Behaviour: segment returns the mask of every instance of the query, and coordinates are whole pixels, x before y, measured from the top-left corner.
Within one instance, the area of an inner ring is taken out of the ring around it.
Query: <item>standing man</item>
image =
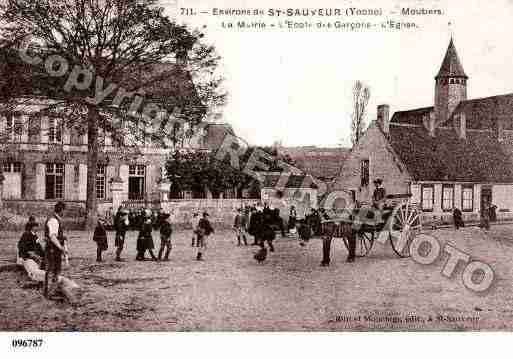
[[[124,246],[125,239],[126,233],[129,228],[129,212],[124,209],[120,209],[116,215],[114,222],[116,231],[115,236],[116,256],[115,260],[120,262],[124,260],[120,256]]]
[[[62,220],[65,208],[65,204],[59,200],[54,207],[54,213],[49,217],[45,223],[45,237],[46,243],[45,256],[46,270],[44,288],[44,296],[48,298],[49,286],[51,282],[53,292],[57,285],[58,279],[62,270],[62,256],[68,254],[65,244],[66,238],[64,235],[64,230]]]
[[[453,220],[456,231],[457,230],[460,228],[465,226],[463,219],[462,213],[460,209],[456,207],[455,207],[453,211]]]
[[[490,209],[489,202],[485,201],[482,208],[481,207],[480,216],[480,222],[479,227],[482,229],[490,230]]]

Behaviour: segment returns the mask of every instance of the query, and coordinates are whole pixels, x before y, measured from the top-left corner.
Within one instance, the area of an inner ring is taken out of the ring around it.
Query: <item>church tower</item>
[[[436,125],[444,123],[449,119],[456,106],[462,101],[467,100],[467,81],[468,77],[465,73],[461,64],[452,39],[451,39],[448,48],[439,71],[435,79],[435,107]]]

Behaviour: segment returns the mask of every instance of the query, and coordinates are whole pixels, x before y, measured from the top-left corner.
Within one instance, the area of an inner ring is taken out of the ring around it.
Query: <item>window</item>
[[[454,206],[454,186],[452,185],[443,185],[442,192],[442,210],[447,211],[452,211]]]
[[[7,140],[10,142],[21,142],[22,130],[23,127],[22,123],[22,119],[19,117],[15,117],[11,116],[6,119],[6,128]]]
[[[144,187],[145,189],[145,171],[146,167],[143,165],[130,165],[129,168],[129,184],[128,182],[129,187],[128,192],[129,190],[128,196],[129,200],[139,200],[144,199],[145,192]]]
[[[64,189],[64,164],[50,163],[46,163],[46,174],[45,178],[46,190],[46,199],[63,199]]]
[[[21,172],[22,164],[19,162],[7,162],[9,163],[4,163],[2,167],[3,167],[3,172],[6,173],[19,173]]]
[[[425,211],[433,211],[434,197],[434,186],[432,185],[422,185],[421,200],[422,206],[422,210]]]
[[[49,143],[62,143],[62,128],[60,119],[54,118],[49,118],[48,121],[49,121],[48,134],[48,139]]]
[[[362,160],[361,163],[361,187],[364,187],[369,185],[369,160]]]
[[[106,189],[105,182],[106,184],[105,178],[106,180],[105,171],[105,165],[98,165],[97,170],[96,187],[96,191],[97,199],[101,199],[101,200],[105,199]]]
[[[3,176],[4,174],[3,198],[8,199],[21,199],[22,195],[22,162],[8,162],[2,164]]]
[[[473,186],[469,185],[471,186],[463,186],[462,189],[462,210],[470,212],[473,211],[473,203],[474,197]]]

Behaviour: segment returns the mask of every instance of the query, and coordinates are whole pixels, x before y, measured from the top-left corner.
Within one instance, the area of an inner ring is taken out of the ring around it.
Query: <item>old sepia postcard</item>
[[[4,0],[0,4],[0,331],[12,333],[10,351],[43,348],[45,338],[24,332],[185,332],[226,331],[261,332],[432,331],[511,331],[513,327],[512,279],[513,265],[513,50],[509,36],[513,31],[513,1],[425,1],[263,0]]]

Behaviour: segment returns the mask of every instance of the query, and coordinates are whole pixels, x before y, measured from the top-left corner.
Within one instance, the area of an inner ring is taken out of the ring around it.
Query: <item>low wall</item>
[[[165,212],[172,213],[173,217],[173,222],[177,224],[190,224],[193,213],[196,212],[200,213],[208,212],[210,221],[216,226],[221,227],[232,227],[237,209],[249,205],[253,205],[259,201],[254,199],[194,199],[192,200],[174,200],[161,203],[161,210]],[[296,203],[283,200],[269,199],[268,202],[271,207],[280,209],[280,216],[287,222],[291,204],[296,205],[298,217],[302,217],[306,209],[300,206]]]
[[[173,222],[180,227],[189,227],[193,212],[203,213],[208,211],[210,221],[219,228],[227,228],[232,226],[237,209],[247,205],[251,206],[257,203],[259,199],[193,199],[189,200],[172,200],[158,203],[153,202],[149,204],[135,201],[132,208],[143,208],[148,207],[173,214]],[[20,230],[27,221],[29,216],[34,216],[41,225],[52,212],[57,201],[37,200],[3,200],[3,207],[0,211],[0,225],[2,229]],[[67,229],[80,229],[83,225],[85,214],[85,201],[64,201],[66,207],[64,222]],[[302,217],[309,208],[309,204],[273,198],[268,198],[268,202],[271,207],[280,209],[280,215],[287,223],[291,204],[295,204],[298,216]],[[98,202],[98,214],[107,217],[112,214],[112,202]],[[128,202],[124,202],[123,205],[131,208]]]
[[[3,230],[17,230],[22,229],[28,220],[29,216],[34,216],[37,222],[41,225],[45,222],[49,215],[53,213],[55,205],[58,201],[42,200],[3,200],[3,207],[0,211],[0,225]],[[81,201],[64,201],[66,208],[64,218],[64,225],[69,229],[80,229],[83,225],[83,219],[85,215],[85,202]]]
[[[252,205],[257,201],[253,199],[200,199],[196,200],[176,200],[164,202],[161,203],[161,210],[165,212],[172,213],[173,223],[187,225],[191,223],[191,219],[194,212],[202,213],[205,212],[209,213],[209,219],[213,224],[214,226],[226,228],[232,226],[237,209],[247,205]]]

